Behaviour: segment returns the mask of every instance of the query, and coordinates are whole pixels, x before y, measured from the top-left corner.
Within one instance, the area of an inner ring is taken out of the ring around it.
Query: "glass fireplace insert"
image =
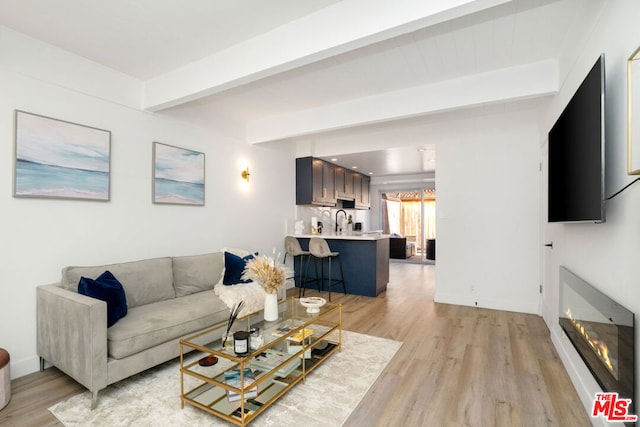
[[[561,265],[560,270],[560,304],[559,323],[573,345],[604,392],[617,392],[621,398],[631,399],[634,406],[635,375],[634,314]],[[630,407],[630,413],[634,413],[634,408]]]

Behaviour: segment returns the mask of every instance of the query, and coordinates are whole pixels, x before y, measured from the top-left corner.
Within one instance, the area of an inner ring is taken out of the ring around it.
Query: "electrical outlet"
[[[475,286],[476,285],[472,284],[470,286],[470,291],[471,293],[475,293]]]

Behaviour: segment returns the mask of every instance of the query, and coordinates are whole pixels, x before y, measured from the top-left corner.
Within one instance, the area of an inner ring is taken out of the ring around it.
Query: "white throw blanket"
[[[214,293],[231,309],[241,301],[245,300],[243,306],[238,316],[243,316],[264,309],[265,293],[264,288],[258,283],[254,281],[247,283],[242,283],[231,285],[224,285],[221,277],[219,284],[218,282],[214,287]],[[293,279],[294,274],[293,270],[286,266],[282,265],[281,267],[284,271],[286,280],[284,289],[295,286]],[[230,252],[240,257],[244,257],[252,253],[245,250],[224,247],[221,252]],[[279,253],[276,257],[274,251],[274,258],[279,259]]]
[[[236,284],[234,285],[225,285],[221,282],[214,286],[214,293],[231,309],[241,301],[244,301],[243,307],[238,316],[242,316],[264,309],[265,292],[261,285],[254,281],[254,282]]]

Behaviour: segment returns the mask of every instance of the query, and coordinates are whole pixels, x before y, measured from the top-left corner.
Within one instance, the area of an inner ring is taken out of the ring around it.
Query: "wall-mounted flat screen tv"
[[[605,222],[604,182],[604,157],[605,125],[604,121],[605,89],[605,77],[604,54],[602,54],[591,69],[565,108],[548,134],[548,222]]]

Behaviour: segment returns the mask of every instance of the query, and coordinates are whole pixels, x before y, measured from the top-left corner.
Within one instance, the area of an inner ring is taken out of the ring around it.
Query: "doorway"
[[[409,191],[386,191],[381,194],[381,220],[383,232],[397,238],[405,238],[407,247],[406,261],[433,263],[435,259],[436,215],[436,194],[434,188],[423,188]]]

